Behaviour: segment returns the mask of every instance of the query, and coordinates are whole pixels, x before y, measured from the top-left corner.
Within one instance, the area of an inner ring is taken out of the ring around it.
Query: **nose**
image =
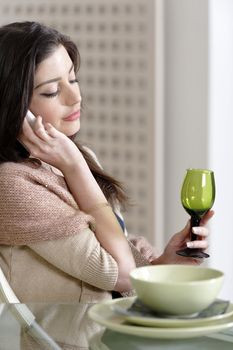
[[[66,99],[65,100],[66,104],[70,106],[77,104],[81,105],[81,95],[80,90],[78,84],[74,84],[67,87]]]

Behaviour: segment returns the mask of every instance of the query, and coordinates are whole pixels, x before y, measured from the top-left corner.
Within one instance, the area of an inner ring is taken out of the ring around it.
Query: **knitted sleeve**
[[[110,254],[105,251],[100,245],[92,231],[89,229],[85,229],[77,235],[63,239],[45,242],[40,242],[35,244],[31,244],[30,248],[47,261],[61,270],[66,273],[98,288],[106,290],[113,290],[117,281],[118,273],[118,269],[117,264]],[[146,258],[135,248],[131,242],[128,242],[135,260],[136,266],[144,266],[150,264]],[[122,293],[123,296],[128,296],[135,292],[131,291],[131,292]]]
[[[106,252],[100,245],[93,232],[89,229],[86,229],[73,236],[53,241],[35,243],[30,245],[30,248],[47,261],[58,268],[62,271],[91,285],[104,290],[113,290],[118,278],[118,267],[116,262],[109,253]]]
[[[31,169],[27,167],[13,163],[9,165],[1,165],[0,172],[0,244],[15,245],[25,245],[37,242],[58,239],[74,235],[86,228],[91,227],[94,223],[93,218],[79,210],[73,197],[67,188],[64,179],[44,169]]]
[[[117,281],[118,271],[117,263],[110,254],[105,251],[100,245],[92,231],[87,229],[74,236],[63,239],[52,241],[35,243],[30,245],[30,248],[34,251],[41,257],[64,272],[89,284],[101,289],[112,291]],[[131,242],[128,242],[135,260],[136,266],[144,266],[150,264],[146,258],[133,246]],[[129,296],[134,295],[134,291],[120,293],[124,296]]]

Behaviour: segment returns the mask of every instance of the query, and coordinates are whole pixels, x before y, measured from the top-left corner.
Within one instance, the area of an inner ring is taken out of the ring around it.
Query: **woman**
[[[81,61],[75,44],[70,39],[54,30],[35,22],[11,23],[0,29],[0,187],[1,192],[0,205],[0,265],[17,296],[22,302],[39,301],[96,301],[111,297],[111,291],[123,293],[132,291],[128,273],[137,265],[169,263],[186,263],[199,264],[198,260],[176,256],[175,251],[184,246],[189,234],[189,222],[180,233],[174,235],[161,256],[157,258],[150,254],[140,254],[151,248],[146,241],[136,240],[135,246],[128,241],[122,231],[121,220],[116,214],[118,205],[123,205],[126,197],[119,183],[104,172],[87,149],[73,141],[80,128],[81,93],[76,75]],[[28,108],[37,118],[32,128],[25,118]],[[208,242],[204,239],[186,243],[199,248],[206,248]],[[209,233],[204,226],[194,229],[194,233],[204,237]],[[204,218],[202,224],[206,223],[214,213],[210,211]]]

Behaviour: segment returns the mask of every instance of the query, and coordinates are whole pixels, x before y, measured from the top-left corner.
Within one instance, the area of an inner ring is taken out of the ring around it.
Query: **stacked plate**
[[[216,313],[209,316],[203,315],[184,317],[165,317],[162,315],[148,315],[143,312],[134,312],[132,305],[134,305],[137,297],[131,297],[129,298],[121,298],[108,301],[97,304],[91,307],[89,311],[90,318],[96,322],[114,331],[126,334],[151,338],[166,339],[180,339],[198,337],[217,332],[233,327],[233,304],[228,304],[227,308],[223,314]]]

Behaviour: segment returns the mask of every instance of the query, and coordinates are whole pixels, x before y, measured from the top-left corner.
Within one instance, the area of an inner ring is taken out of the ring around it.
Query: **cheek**
[[[41,114],[43,122],[51,123],[52,125],[56,125],[58,120],[56,117],[56,111],[52,110],[54,111],[50,111],[46,110],[48,111],[41,112]]]
[[[32,101],[29,108],[34,115],[36,116],[40,115],[41,116],[43,121],[46,122],[48,122],[54,125],[57,124],[58,118],[56,117],[58,114],[58,112],[56,108],[56,103],[55,105],[51,102],[53,101],[38,101],[34,100],[36,101]]]
[[[63,127],[62,122],[61,111],[58,109],[60,108],[48,108],[45,110],[44,108],[44,114],[41,110],[41,115],[43,123],[49,123],[53,125],[57,130],[62,131],[63,131]]]

